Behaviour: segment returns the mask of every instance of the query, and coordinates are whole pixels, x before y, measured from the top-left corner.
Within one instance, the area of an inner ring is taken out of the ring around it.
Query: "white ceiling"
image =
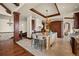
[[[79,11],[79,3],[58,3],[57,5],[59,10],[62,15],[64,15],[69,14],[74,12]]]
[[[23,6],[18,10],[21,14],[21,15],[25,16],[31,14],[31,13],[30,9],[38,5],[38,3],[26,3],[28,4],[24,4],[24,6]]]
[[[17,7],[18,6],[13,5],[15,4],[9,3],[4,3],[4,4],[7,8],[13,12]]]
[[[2,18],[11,17],[12,15],[6,12],[6,9],[2,6],[0,4],[0,20]],[[12,3],[2,3],[12,12],[17,9],[18,6],[17,6]],[[22,5],[22,3],[19,4]]]
[[[25,16],[29,14],[34,14],[34,15],[36,14],[29,10],[29,9],[33,8],[42,13],[45,15],[49,14],[47,15],[49,15],[57,13],[57,10],[53,3],[25,3],[23,7],[22,8],[18,10],[23,16]],[[65,15],[70,14],[74,12],[79,11],[79,3],[57,3],[57,5],[61,15]],[[46,11],[48,8],[49,13],[46,13]]]
[[[55,5],[56,4],[51,3],[53,4],[49,3],[42,3],[40,4],[33,8],[38,11],[42,14],[46,16],[56,14],[58,13],[57,9]]]
[[[57,10],[55,6],[54,7],[54,3],[24,3],[24,5],[20,8],[19,8],[18,12],[20,12],[22,16],[27,17],[28,14],[29,16],[29,14],[34,16],[38,15],[33,12],[29,10],[29,9],[33,8],[42,13],[45,15],[49,15],[57,13]],[[78,11],[79,11],[79,3],[56,3],[60,12],[61,15],[69,15],[67,14],[72,15],[74,15],[71,13]],[[15,4],[9,3],[4,3],[4,5],[12,11],[13,11],[18,7],[14,5]],[[48,10],[48,13],[46,13],[46,10]]]
[[[2,15],[3,17],[3,15],[7,16],[11,16],[11,15],[7,13],[5,8],[0,5],[0,17]]]

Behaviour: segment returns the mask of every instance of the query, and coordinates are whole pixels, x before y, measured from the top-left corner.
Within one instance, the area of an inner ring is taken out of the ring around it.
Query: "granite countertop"
[[[69,35],[72,36],[70,37],[77,36],[79,35],[79,33],[73,33]]]

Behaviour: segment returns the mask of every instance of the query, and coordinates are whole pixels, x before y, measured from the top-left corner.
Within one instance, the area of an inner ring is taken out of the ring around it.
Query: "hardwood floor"
[[[12,39],[4,41],[0,41],[0,56],[33,56],[33,54],[32,54],[24,49],[24,48],[21,47],[12,41],[14,40]]]

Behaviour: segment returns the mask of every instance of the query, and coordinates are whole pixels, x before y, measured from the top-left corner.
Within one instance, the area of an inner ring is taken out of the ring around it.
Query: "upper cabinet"
[[[79,29],[79,12],[75,13],[74,14],[74,27],[75,29]]]

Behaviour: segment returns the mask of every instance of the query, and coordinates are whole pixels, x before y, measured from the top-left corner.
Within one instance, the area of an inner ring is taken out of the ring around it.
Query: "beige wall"
[[[32,19],[35,20],[35,29],[36,31],[40,31],[39,28],[40,25],[41,27],[42,20],[46,20],[44,18],[36,14],[37,15],[29,15],[26,17],[27,21],[27,37],[31,37],[31,36],[33,30],[32,29]],[[33,18],[33,16],[34,16],[34,17]]]
[[[11,21],[13,23],[10,27],[9,24],[6,24],[9,22],[9,18],[10,19],[12,18],[8,17],[5,18],[5,16],[1,16],[0,14],[0,40],[7,40],[12,37],[13,37],[14,27],[13,18]],[[23,30],[21,31],[26,32],[27,31],[26,27],[27,29],[27,23],[26,19],[22,18],[21,17],[19,24],[19,31]]]
[[[10,27],[9,24],[7,24],[9,21],[9,19],[0,19],[0,32],[13,32],[13,23]],[[12,22],[13,22],[13,21],[12,20]]]
[[[63,30],[64,33],[66,29],[68,28],[66,26],[64,29],[64,26],[66,22],[70,24],[70,33],[73,33],[74,21],[73,19],[64,19],[63,22],[63,28],[64,32]]]
[[[12,18],[2,18],[0,20],[0,32],[14,32],[14,25],[13,21],[14,23],[13,18],[11,21],[13,23],[10,27],[9,24],[6,24],[10,21],[9,20],[10,19]],[[27,31],[26,27],[27,29],[27,23],[26,19],[22,18],[21,17],[19,24],[19,31],[23,30],[21,31],[26,32]],[[5,16],[4,15],[4,17],[5,17]]]
[[[27,32],[27,20],[25,18],[21,18],[19,24],[19,31]]]
[[[27,18],[27,37],[31,37],[32,31],[32,22],[31,24],[32,20],[32,16],[30,14]]]

